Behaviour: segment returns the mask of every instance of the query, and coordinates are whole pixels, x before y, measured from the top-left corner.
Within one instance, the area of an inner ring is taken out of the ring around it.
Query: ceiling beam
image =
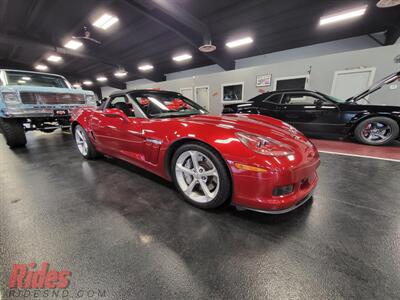
[[[0,31],[4,31],[5,17],[7,13],[8,0],[3,0],[1,1],[0,2]]]
[[[117,58],[115,58],[111,61],[108,57],[104,57],[97,54],[94,54],[81,51],[75,51],[60,47],[52,46],[36,40],[29,38],[6,34],[0,34],[0,42],[7,44],[10,44],[27,48],[35,48],[40,50],[44,54],[48,52],[56,52],[62,55],[86,59],[101,63],[110,66],[114,69],[121,67],[124,67],[124,63]],[[165,80],[165,76],[162,74],[156,72],[152,72],[148,74],[144,75],[140,73],[136,70],[132,68],[125,67],[126,71],[127,71],[132,75],[136,76],[140,78],[145,78],[156,82]]]
[[[184,10],[169,1],[163,0],[125,0],[126,3],[130,4],[133,8],[167,28],[174,32],[191,45],[197,49],[199,47],[204,44],[211,43],[211,34],[207,25]],[[217,52],[213,52],[211,53],[202,53],[212,61],[220,66],[225,70],[233,70],[235,67],[235,61],[223,56]]]

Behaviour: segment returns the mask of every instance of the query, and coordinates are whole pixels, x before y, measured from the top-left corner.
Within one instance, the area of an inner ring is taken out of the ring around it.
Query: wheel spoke
[[[84,141],[84,139],[83,134],[79,131],[81,130],[77,130],[76,132],[81,140]]]
[[[187,187],[184,191],[185,194],[190,195],[192,192],[194,188],[198,181],[196,180],[198,179],[193,179],[192,181]]]
[[[177,170],[182,171],[182,172],[190,175],[194,175],[194,174],[193,170],[190,169],[185,167],[181,164],[177,164],[176,167]]]
[[[210,191],[207,185],[204,181],[200,180],[199,181],[200,185],[202,190],[203,190],[204,193],[207,198],[213,198],[213,194]]]
[[[203,176],[207,176],[208,177],[213,176],[218,177],[218,173],[216,169],[217,168],[212,168],[214,169],[208,170],[202,173]]]
[[[195,170],[197,171],[199,170],[198,155],[197,151],[190,151],[190,154],[193,165]]]

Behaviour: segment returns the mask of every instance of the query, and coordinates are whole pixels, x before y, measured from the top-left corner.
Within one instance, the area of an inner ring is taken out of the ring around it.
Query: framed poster
[[[244,84],[245,83],[242,82],[238,83],[222,84],[221,89],[222,103],[236,103],[241,102],[243,101],[244,89]]]
[[[262,87],[271,86],[272,74],[264,74],[262,75],[257,75],[256,78],[256,87]]]

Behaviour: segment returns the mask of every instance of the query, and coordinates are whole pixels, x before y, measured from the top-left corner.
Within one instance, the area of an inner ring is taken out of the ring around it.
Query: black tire
[[[354,135],[358,142],[369,145],[379,146],[386,145],[390,143],[399,137],[399,127],[398,123],[394,120],[390,118],[384,117],[371,117],[359,123],[355,128]],[[390,127],[390,134],[387,138],[380,140],[373,141],[365,137],[363,133],[364,129],[371,123],[377,123],[384,124]]]
[[[79,132],[83,134],[86,140],[87,144],[87,153],[82,153],[78,146],[78,144],[77,146],[78,150],[84,158],[90,160],[95,159],[101,157],[101,155],[95,148],[88,136],[84,128],[80,125],[76,125],[74,128],[74,137],[76,144],[77,144],[76,136],[78,129],[79,131]]]
[[[201,143],[196,143],[195,142],[191,143],[185,144],[178,148],[173,155],[171,163],[171,175],[175,185],[185,200],[191,204],[197,207],[204,209],[213,209],[223,205],[230,198],[231,192],[231,186],[232,186],[229,172],[225,163],[218,153],[210,147],[207,146]],[[218,173],[219,179],[219,189],[215,197],[211,201],[204,203],[200,203],[193,200],[185,194],[179,185],[176,172],[175,170],[177,161],[181,154],[188,151],[195,151],[199,152],[203,155],[207,156],[211,161],[214,165]]]
[[[6,140],[7,145],[11,148],[16,148],[25,146],[27,142],[24,127],[21,121],[14,119],[6,119],[0,118],[0,128]]]

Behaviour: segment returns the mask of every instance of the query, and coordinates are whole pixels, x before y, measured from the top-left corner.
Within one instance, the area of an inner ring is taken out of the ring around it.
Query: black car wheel
[[[365,144],[379,146],[388,144],[394,140],[399,136],[399,126],[395,120],[385,117],[374,117],[367,119],[358,124],[355,130],[355,136],[358,141]]]
[[[25,146],[27,142],[24,127],[21,121],[14,119],[4,119],[0,118],[0,129],[4,136],[6,140],[7,145],[11,148],[16,148]]]
[[[227,201],[230,195],[231,185],[229,174],[224,162],[214,150],[204,145],[196,143],[190,143],[182,146],[174,153],[171,166],[171,172],[174,183],[181,193],[186,201],[200,208],[207,209],[217,208]]]

